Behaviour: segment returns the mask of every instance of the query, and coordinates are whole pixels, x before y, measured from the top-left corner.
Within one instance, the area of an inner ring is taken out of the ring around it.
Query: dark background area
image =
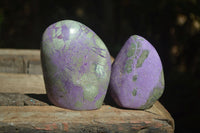
[[[104,42],[108,48],[111,54],[115,57],[125,42],[130,36],[135,34],[140,35],[147,39],[157,50],[161,58],[163,65],[166,85],[164,94],[160,99],[161,102],[171,114],[175,120],[175,132],[180,133],[187,133],[199,131],[200,109],[200,37],[200,1],[196,0],[95,0],[33,0],[0,0],[0,48],[33,49],[40,49],[41,36],[45,29],[51,24],[64,19],[70,19],[78,21],[90,27]]]

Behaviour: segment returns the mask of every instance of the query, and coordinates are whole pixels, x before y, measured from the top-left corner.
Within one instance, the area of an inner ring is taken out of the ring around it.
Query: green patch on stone
[[[136,42],[142,41],[146,40],[145,39],[137,35],[134,35],[132,36]]]
[[[134,60],[131,59],[127,60],[125,66],[125,70],[127,73],[131,73],[132,71],[132,67],[133,61]]]
[[[106,49],[107,49],[105,44],[104,43],[98,36],[94,36],[95,41],[98,47],[99,48],[103,50],[104,50],[105,54],[106,53]]]
[[[141,44],[138,40],[136,43],[137,44],[137,48],[141,48],[142,45]]]
[[[137,40],[138,36],[136,35],[131,36],[133,37],[135,41]]]
[[[77,108],[81,108],[83,105],[83,103],[79,101],[78,100],[75,104],[76,109]]]
[[[93,34],[92,32],[89,32],[87,35],[88,38],[92,38]]]
[[[144,38],[140,37],[138,37],[138,40],[143,41],[144,41]]]
[[[130,57],[134,55],[135,54],[136,46],[134,43],[131,43],[131,45],[127,53],[127,56]]]
[[[135,50],[136,46],[135,43],[132,42],[131,44],[131,48],[134,48]]]
[[[133,89],[132,94],[134,96],[138,95],[137,94],[137,89]]]
[[[127,57],[130,57],[134,55],[135,51],[135,49],[129,49],[127,53]]]
[[[57,80],[55,83],[57,87],[58,89],[59,87],[59,91],[64,94],[67,94],[67,90],[63,88],[65,87],[64,86],[62,82],[60,81],[62,80]]]
[[[97,64],[96,63],[95,71],[97,74],[99,78],[104,78],[106,76],[106,72],[104,66]]]
[[[132,79],[134,83],[137,79],[137,76],[139,75],[134,75]]]
[[[58,89],[63,93],[66,94],[67,93],[65,89],[63,88]]]
[[[89,101],[94,101],[94,99],[97,95],[99,91],[98,88],[98,87],[93,86],[89,86],[83,89],[83,93],[84,99],[88,100]]]
[[[102,104],[104,99],[104,94],[101,98],[96,101],[95,106],[98,108],[100,108]]]
[[[78,64],[81,64],[83,62],[83,58],[78,58]]]
[[[143,109],[150,108],[155,101],[156,103],[156,100],[158,100],[162,94],[163,92],[163,90],[161,88],[157,87],[155,87],[151,93],[150,96],[145,104],[140,107],[140,109]]]
[[[163,87],[164,85],[164,81],[165,83],[164,78],[164,73],[162,69],[160,77],[160,81],[162,85]]]
[[[79,57],[81,58],[72,58],[73,62],[73,63],[77,66],[73,68],[80,69],[84,62],[83,63],[83,58]],[[67,72],[67,69],[66,70]]]
[[[141,67],[143,63],[148,56],[149,55],[149,51],[147,50],[143,50],[141,55],[137,61],[136,68],[137,68]]]

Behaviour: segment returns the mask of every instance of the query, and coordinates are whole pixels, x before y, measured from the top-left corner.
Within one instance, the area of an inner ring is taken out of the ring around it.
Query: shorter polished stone
[[[142,37],[137,35],[132,35],[126,42],[120,51],[115,60],[112,66],[111,78],[110,83],[111,90],[111,94],[116,103],[120,106],[125,108],[140,109],[145,109],[151,107],[155,101],[160,98],[164,90],[164,77],[162,65],[160,58],[156,50],[147,40]]]

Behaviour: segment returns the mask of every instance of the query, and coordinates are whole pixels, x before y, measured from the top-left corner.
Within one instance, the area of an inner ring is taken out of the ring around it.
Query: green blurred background
[[[68,19],[76,20],[86,25],[96,32],[105,43],[107,46],[111,54],[115,57],[127,39],[134,34],[140,35],[146,38],[157,50],[161,58],[163,64],[166,84],[165,91],[160,100],[161,102],[171,114],[175,120],[176,128],[175,132],[179,133],[194,132],[198,131],[200,116],[200,67],[200,1],[196,0],[95,0],[24,0],[0,0],[0,48],[33,49],[39,49],[43,31],[51,24],[59,20]]]

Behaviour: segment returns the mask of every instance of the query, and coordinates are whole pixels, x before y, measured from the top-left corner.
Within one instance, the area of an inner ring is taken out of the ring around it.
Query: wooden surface
[[[158,101],[153,107],[149,109],[144,111],[134,110],[130,110],[115,108],[108,105],[104,105],[101,109],[90,111],[73,111],[52,106],[2,106],[0,109],[0,130],[13,132],[18,131],[30,131],[34,132],[39,131],[58,131],[75,132],[73,133],[80,132],[99,132],[97,133],[106,132],[140,132],[173,132],[173,123],[171,119],[171,116],[167,115],[168,113]]]
[[[174,130],[174,121],[169,113],[158,101],[150,108],[146,110],[136,110],[124,109],[117,107],[113,105],[105,104],[98,110],[86,111],[76,111],[65,109],[59,108],[53,105],[49,102],[47,97],[45,93],[44,82],[41,74],[38,69],[39,67],[41,70],[39,51],[37,50],[33,51],[27,50],[0,50],[0,112],[0,132],[26,132],[33,133],[50,132],[90,133],[113,133],[120,132],[118,133],[135,132],[142,133],[151,132],[156,133],[165,132],[172,133]],[[30,62],[35,61],[37,65],[31,67],[32,71],[30,73],[30,64],[28,65],[25,63],[16,63],[19,62]],[[9,63],[11,64],[10,68],[6,68],[5,66],[9,67]],[[7,64],[7,58],[10,61]]]
[[[16,93],[29,93],[40,94],[44,94],[46,93],[44,85],[44,83],[42,75],[26,74],[7,73],[6,73],[0,73],[0,83],[1,87],[0,88],[0,92],[11,93],[15,92]]]
[[[23,50],[5,49],[0,49],[0,72],[13,73],[20,73],[37,74],[42,74],[42,72],[40,60],[40,51],[38,50]]]

